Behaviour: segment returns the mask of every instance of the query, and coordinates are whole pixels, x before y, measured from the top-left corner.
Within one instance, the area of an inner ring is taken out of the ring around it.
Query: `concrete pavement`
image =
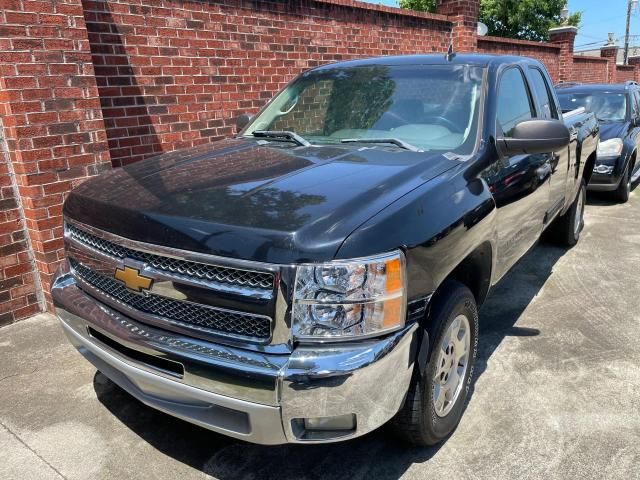
[[[575,249],[567,250],[544,244],[538,246],[501,282],[481,312],[481,335],[475,387],[466,412],[457,431],[442,447],[429,449],[405,448],[384,429],[347,443],[322,446],[291,446],[265,447],[247,444],[211,433],[147,408],[113,385],[75,352],[52,317],[43,315],[0,329],[0,479],[145,479],[215,479],[384,478],[516,478],[520,479],[611,478],[640,478],[640,188],[626,205],[613,204],[604,197],[590,197],[583,237]]]

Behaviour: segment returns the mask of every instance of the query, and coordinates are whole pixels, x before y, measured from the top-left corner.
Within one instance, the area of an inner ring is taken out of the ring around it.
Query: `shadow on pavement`
[[[614,197],[614,192],[589,191],[587,197],[586,205],[606,206],[615,205],[619,203]],[[637,189],[640,184],[640,181],[636,181],[631,185],[630,192],[633,193]]]
[[[250,444],[225,437],[156,411],[138,402],[98,372],[94,378],[94,387],[100,402],[126,426],[162,453],[203,472],[221,479],[258,478],[262,479],[347,478],[357,475],[361,478],[370,475],[377,479],[397,479],[413,464],[427,462],[440,448],[409,448],[394,438],[386,427],[360,438],[343,443],[311,446],[289,445],[268,447]],[[480,342],[475,376],[476,380],[485,370],[488,360],[505,336],[522,336],[533,337],[539,334],[539,330],[514,326],[522,313],[540,290],[550,275],[555,263],[567,250],[542,243],[527,254],[495,288],[480,312],[481,329]]]
[[[540,330],[536,328],[519,327],[515,325],[527,307],[542,288],[552,273],[554,265],[567,251],[566,247],[561,247],[544,242],[540,242],[509,271],[492,290],[488,298],[480,310],[480,334],[477,359],[474,374],[476,381],[484,372],[491,356],[506,336],[533,337],[540,335]],[[475,381],[469,395],[473,395]]]
[[[162,453],[203,472],[222,480],[252,478],[286,480],[307,478],[340,479],[369,474],[377,479],[398,479],[412,464],[426,462],[437,452],[438,448],[407,448],[398,441],[389,441],[390,433],[386,427],[363,437],[343,443],[309,446],[299,445],[266,446],[254,445],[223,436],[172,417],[145,406],[114,384],[98,371],[94,378],[94,387],[100,402],[125,425]]]

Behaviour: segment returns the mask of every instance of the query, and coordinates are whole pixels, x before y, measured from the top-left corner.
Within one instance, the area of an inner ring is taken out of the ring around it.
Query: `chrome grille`
[[[126,306],[144,313],[162,318],[183,327],[211,333],[228,334],[265,340],[270,338],[271,332],[271,318],[259,316],[210,307],[148,293],[142,294],[134,293],[117,281],[94,271],[82,265],[73,259],[69,259],[70,264],[76,276],[111,299]]]
[[[274,277],[272,273],[252,271],[206,264],[158,255],[129,248],[93,235],[70,224],[66,224],[67,235],[83,245],[112,257],[121,259],[129,258],[143,262],[160,271],[206,281],[215,281],[226,284],[243,287],[249,287],[265,289],[273,289]]]

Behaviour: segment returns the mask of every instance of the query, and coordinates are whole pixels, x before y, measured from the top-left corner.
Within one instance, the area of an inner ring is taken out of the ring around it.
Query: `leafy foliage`
[[[436,8],[437,0],[399,0],[399,6],[402,8],[414,10],[418,11],[435,12]]]
[[[388,110],[392,103],[392,97],[396,86],[394,81],[388,76],[388,68],[384,66],[374,66],[367,68],[357,68],[336,72],[334,79],[333,91],[327,112],[325,127],[325,135],[345,128],[368,129]]]
[[[543,41],[548,39],[548,30],[561,24],[560,12],[566,6],[567,0],[480,0],[480,11],[479,20],[487,25],[489,30],[489,35],[520,39]],[[399,0],[399,7],[421,11],[436,12],[436,0]],[[581,19],[582,12],[575,12],[569,16],[568,25],[579,26]]]
[[[548,30],[561,24],[560,12],[566,6],[566,0],[481,0],[479,20],[487,25],[490,35],[520,39],[543,41],[548,39]],[[581,12],[576,12],[569,16],[568,24],[578,26],[581,19]]]

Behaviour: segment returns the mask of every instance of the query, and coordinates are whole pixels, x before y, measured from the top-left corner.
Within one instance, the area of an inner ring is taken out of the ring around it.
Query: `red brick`
[[[34,13],[17,12],[9,11],[5,11],[5,22],[8,24],[27,25],[38,24],[38,16]]]
[[[9,89],[17,88],[15,89],[33,88],[37,86],[36,78],[27,76],[21,76],[19,77],[9,77],[5,79],[5,87]]]

